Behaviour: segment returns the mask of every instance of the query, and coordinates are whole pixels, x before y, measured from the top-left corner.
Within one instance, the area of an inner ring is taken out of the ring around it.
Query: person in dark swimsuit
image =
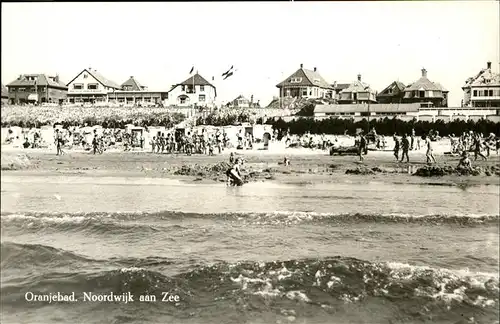
[[[233,166],[229,168],[226,172],[227,180],[227,184],[228,186],[232,184],[239,186],[243,185],[243,181],[241,175],[240,167],[242,163],[242,162],[241,158],[237,158]]]

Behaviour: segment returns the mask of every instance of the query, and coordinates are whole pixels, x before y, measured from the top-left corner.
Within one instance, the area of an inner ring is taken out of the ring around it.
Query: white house
[[[500,107],[500,74],[492,72],[491,62],[487,62],[487,69],[481,69],[479,73],[474,77],[469,78],[466,82],[466,85],[462,88],[464,92],[463,107]]]
[[[190,107],[194,105],[205,107],[214,107],[217,94],[215,86],[210,83],[200,75],[197,73],[183,82],[172,86],[172,89],[168,92],[169,104],[173,106],[186,107]]]
[[[68,90],[67,98],[70,103],[83,102],[88,102],[92,103],[101,102],[108,102],[108,93],[121,89],[120,85],[106,78],[97,71],[89,68],[82,71],[73,79],[67,84]]]

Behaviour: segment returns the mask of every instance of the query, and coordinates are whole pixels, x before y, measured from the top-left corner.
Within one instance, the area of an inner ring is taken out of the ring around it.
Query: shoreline
[[[302,185],[328,183],[357,183],[378,182],[394,184],[437,185],[465,187],[477,185],[500,185],[500,179],[498,175],[451,175],[424,177],[411,175],[416,169],[426,166],[424,152],[410,151],[410,158],[416,162],[405,163],[395,162],[392,152],[382,151],[370,152],[363,162],[359,162],[357,156],[330,156],[327,151],[304,149],[285,149],[285,152],[261,151],[237,151],[237,156],[243,156],[246,161],[243,169],[245,174],[251,174],[249,182],[271,182],[281,184]],[[2,176],[50,176],[159,178],[177,180],[187,183],[197,183],[210,184],[224,182],[225,176],[221,169],[228,163],[229,150],[215,156],[175,154],[156,154],[138,151],[132,152],[108,151],[101,155],[94,155],[88,152],[68,151],[66,155],[56,156],[52,150],[36,150],[12,149],[6,151],[2,150]],[[4,158],[26,155],[27,165],[16,170],[4,170]],[[439,154],[436,158],[438,167],[456,166],[459,158],[455,156]],[[473,161],[473,166],[500,168],[500,156],[493,153],[487,161]],[[346,174],[347,170],[358,169],[377,169],[373,174]],[[288,156],[291,161],[291,166],[282,166],[283,156]]]

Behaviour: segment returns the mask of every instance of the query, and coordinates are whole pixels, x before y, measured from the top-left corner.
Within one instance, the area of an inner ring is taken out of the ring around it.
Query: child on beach
[[[399,140],[396,135],[395,133],[393,137],[395,143],[394,150],[394,155],[396,159],[396,161],[399,161],[399,156],[400,144]]]
[[[433,155],[432,142],[429,136],[425,136],[425,135],[422,137],[426,144],[427,150],[426,155],[427,163],[436,163],[435,157]]]
[[[407,134],[404,134],[404,135],[401,142],[402,150],[403,151],[402,154],[400,162],[403,162],[404,157],[406,156],[406,162],[409,163],[409,155],[408,155],[410,147],[410,143],[407,137]]]

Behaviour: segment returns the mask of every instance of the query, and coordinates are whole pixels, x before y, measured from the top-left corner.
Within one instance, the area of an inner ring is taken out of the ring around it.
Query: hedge
[[[396,134],[400,136],[404,134],[411,134],[413,128],[417,136],[428,134],[431,130],[438,131],[440,136],[448,136],[453,134],[458,136],[465,132],[472,131],[481,133],[485,135],[492,133],[499,137],[500,133],[500,123],[484,119],[476,121],[471,120],[465,121],[459,119],[449,122],[445,122],[439,119],[435,122],[411,120],[413,121],[405,121],[395,118],[387,118],[372,120],[368,123],[367,118],[356,122],[352,119],[345,119],[333,118],[318,120],[311,118],[301,118],[287,122],[280,118],[277,120],[269,120],[265,123],[272,125],[274,129],[280,132],[286,132],[287,130],[292,134],[301,135],[309,132],[312,134],[343,134],[347,131],[348,134],[355,134],[357,129],[363,129],[366,133],[370,129],[375,128],[377,134],[389,136]]]

